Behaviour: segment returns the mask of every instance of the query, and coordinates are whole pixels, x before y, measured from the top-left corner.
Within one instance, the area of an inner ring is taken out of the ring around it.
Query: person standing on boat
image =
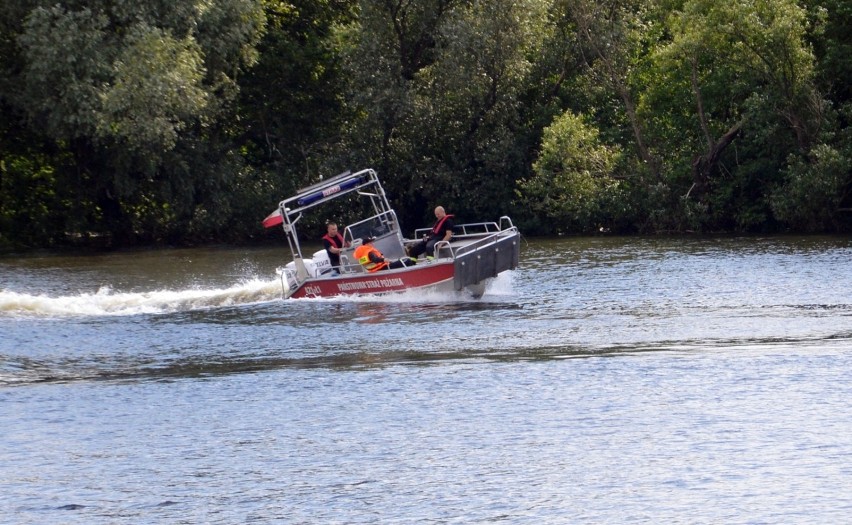
[[[362,244],[355,249],[354,258],[369,272],[374,272],[386,269],[395,269],[413,265],[417,263],[413,259],[405,258],[394,261],[389,261],[385,259],[383,255],[373,244],[374,238],[369,237],[362,239]]]
[[[343,248],[350,246],[350,243],[345,241],[343,237],[338,231],[337,223],[329,222],[327,225],[327,233],[322,238],[326,252],[327,252],[331,265],[333,271],[339,272],[340,260],[340,254]]]
[[[441,241],[449,241],[453,234],[454,223],[452,214],[447,214],[442,206],[437,206],[434,211],[436,221],[433,226],[428,235],[423,239],[409,248],[408,255],[414,259],[425,253],[429,256],[433,255],[435,244]]]

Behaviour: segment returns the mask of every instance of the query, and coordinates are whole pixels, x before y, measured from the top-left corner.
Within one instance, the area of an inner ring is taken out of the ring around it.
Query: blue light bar
[[[300,206],[304,206],[315,202],[321,199],[340,192],[351,189],[355,187],[362,182],[362,177],[354,177],[354,178],[346,180],[338,184],[305,196],[297,200],[297,204]]]

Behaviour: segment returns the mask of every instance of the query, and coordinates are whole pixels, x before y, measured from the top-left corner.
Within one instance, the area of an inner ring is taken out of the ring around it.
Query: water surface
[[[0,504],[7,523],[663,523],[843,523],[852,505],[852,417],[848,376],[852,359],[852,240],[838,237],[622,238],[525,240],[519,268],[496,279],[484,297],[414,295],[283,301],[275,274],[284,250],[205,249],[137,252],[81,257],[0,258]]]

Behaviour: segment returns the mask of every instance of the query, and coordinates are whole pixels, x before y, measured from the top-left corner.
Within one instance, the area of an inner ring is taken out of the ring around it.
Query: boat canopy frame
[[[303,258],[302,249],[295,226],[306,211],[349,194],[355,193],[368,199],[375,213],[371,217],[345,227],[344,238],[350,242],[359,236],[356,232],[360,231],[358,227],[377,220],[384,225],[386,232],[399,231],[396,214],[389,202],[375,170],[369,168],[354,173],[347,171],[312,185],[299,189],[296,195],[280,201],[279,209],[282,219],[282,223],[293,257],[297,262]]]

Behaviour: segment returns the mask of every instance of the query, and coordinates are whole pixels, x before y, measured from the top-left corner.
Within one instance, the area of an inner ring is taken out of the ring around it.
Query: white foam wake
[[[47,295],[34,295],[9,291],[0,291],[0,315],[47,316],[90,316],[152,314],[245,304],[274,300],[281,297],[281,283],[276,280],[269,281],[253,280],[223,289],[162,290],[143,292],[114,292],[110,287],[103,287],[95,293],[82,293],[77,295],[54,297]]]
[[[80,316],[112,316],[165,313],[257,303],[280,299],[282,295],[281,282],[277,279],[266,281],[255,279],[222,289],[211,289],[161,290],[142,292],[116,292],[106,285],[94,293],[54,297],[43,294],[29,294],[4,290],[0,292],[0,316],[47,317]],[[450,294],[434,291],[412,290],[406,292],[383,295],[351,296],[346,295],[301,301],[424,303],[441,303],[472,300],[466,291]],[[510,272],[504,272],[490,283],[482,299],[513,294]]]

